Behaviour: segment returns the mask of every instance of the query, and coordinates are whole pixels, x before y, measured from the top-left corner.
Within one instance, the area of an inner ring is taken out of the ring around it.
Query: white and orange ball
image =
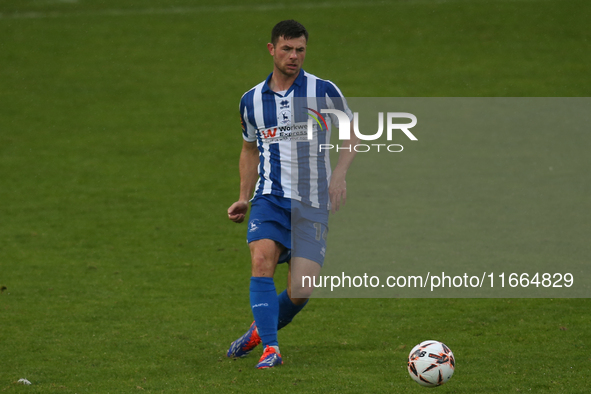
[[[455,359],[451,349],[441,342],[434,340],[422,341],[411,350],[408,359],[408,371],[412,379],[423,386],[430,387],[440,386],[449,380],[453,375],[455,368]]]

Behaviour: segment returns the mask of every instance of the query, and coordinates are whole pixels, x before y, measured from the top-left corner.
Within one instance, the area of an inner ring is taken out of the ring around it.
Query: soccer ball
[[[435,387],[441,385],[446,382],[452,377],[455,367],[455,359],[451,350],[444,344],[438,341],[432,340],[422,342],[414,347],[411,351],[408,358],[408,371],[412,379],[423,386],[430,387]]]

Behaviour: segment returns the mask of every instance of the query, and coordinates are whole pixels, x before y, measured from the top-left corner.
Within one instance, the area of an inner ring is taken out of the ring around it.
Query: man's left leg
[[[319,275],[321,267],[318,263],[301,257],[295,257],[289,264],[287,287],[278,297],[279,305],[278,329],[281,329],[291,322],[294,317],[305,307],[313,290],[313,277]],[[312,278],[310,281],[306,279],[304,284],[304,277]]]
[[[287,290],[280,295],[280,303],[279,326],[283,327],[291,322],[294,316],[301,311],[308,301],[313,291],[314,278],[318,276],[324,261],[328,228],[328,210],[309,206],[298,201],[292,201],[292,258],[289,266]]]

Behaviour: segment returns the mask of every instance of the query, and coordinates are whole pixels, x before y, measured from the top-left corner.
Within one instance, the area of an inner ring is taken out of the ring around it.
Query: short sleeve
[[[239,107],[242,132],[243,139],[248,142],[252,142],[256,141],[256,129],[250,121],[250,117],[252,116],[252,110],[253,106],[251,101],[249,104],[249,98],[252,102],[252,95],[249,95],[250,92],[247,92],[241,99]]]
[[[326,96],[330,103],[333,108],[341,111],[346,114],[350,121],[353,121],[353,114],[349,107],[345,98],[340,90],[332,81],[327,81],[326,92]],[[334,117],[331,115],[334,124],[338,127],[338,120],[335,115]]]

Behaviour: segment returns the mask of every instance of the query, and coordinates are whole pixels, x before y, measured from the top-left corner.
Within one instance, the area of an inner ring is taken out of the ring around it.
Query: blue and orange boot
[[[263,354],[256,367],[258,369],[262,369],[271,368],[284,363],[282,359],[281,354],[276,351],[275,348],[267,345]]]
[[[257,346],[261,343],[261,340],[256,329],[255,321],[253,322],[250,327],[248,331],[242,336],[233,342],[232,343],[227,353],[227,357],[237,358],[246,356]]]

